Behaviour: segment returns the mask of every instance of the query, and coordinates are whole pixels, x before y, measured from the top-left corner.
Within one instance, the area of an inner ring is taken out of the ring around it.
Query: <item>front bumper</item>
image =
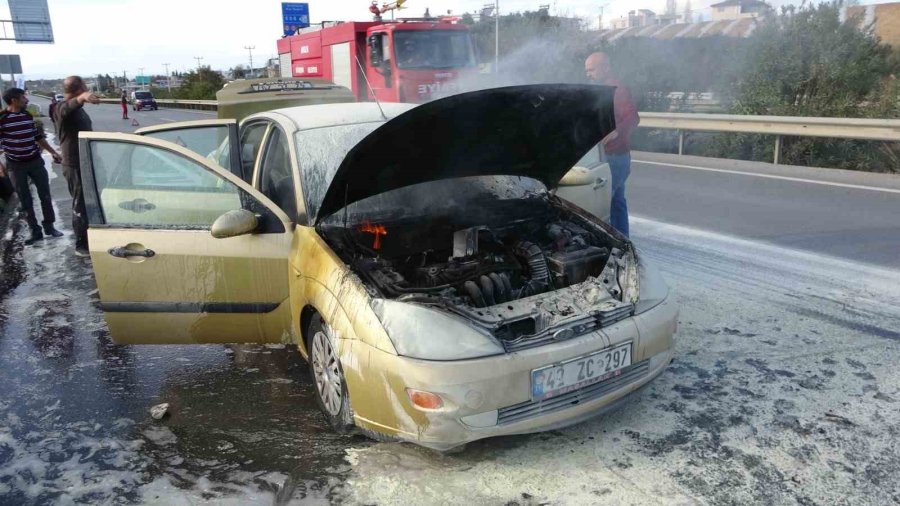
[[[655,308],[595,332],[566,341],[513,353],[473,360],[438,362],[405,358],[372,349],[366,350],[367,370],[381,378],[368,378],[361,387],[367,392],[349,390],[358,426],[438,450],[446,450],[481,438],[544,431],[575,424],[615,408],[629,395],[660,375],[673,358],[677,307],[671,297]],[[540,402],[531,402],[531,370],[551,364],[565,361],[632,340],[634,361],[618,377]],[[444,400],[443,408],[426,412],[413,407],[405,394],[406,387],[439,394]],[[375,386],[386,382],[389,388]]]

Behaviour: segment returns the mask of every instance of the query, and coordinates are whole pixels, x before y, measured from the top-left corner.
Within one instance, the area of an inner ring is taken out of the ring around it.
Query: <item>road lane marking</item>
[[[721,169],[669,163],[639,160],[635,159],[634,162],[638,163],[689,169],[715,172],[749,176],[781,180],[847,188],[883,192],[887,193],[900,194],[900,189],[884,188],[870,186],[814,180],[794,177],[763,174],[725,169]]]

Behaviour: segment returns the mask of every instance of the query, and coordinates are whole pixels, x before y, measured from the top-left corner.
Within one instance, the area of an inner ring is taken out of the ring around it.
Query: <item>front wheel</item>
[[[309,361],[311,374],[318,404],[329,424],[336,432],[344,434],[350,432],[354,425],[348,392],[344,375],[334,344],[333,334],[330,328],[322,320],[320,315],[314,315],[309,327]]]

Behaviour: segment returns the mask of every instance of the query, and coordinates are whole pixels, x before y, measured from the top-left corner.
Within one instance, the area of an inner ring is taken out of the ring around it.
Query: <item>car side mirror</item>
[[[212,225],[211,230],[211,235],[215,238],[228,238],[243,235],[254,232],[259,227],[259,219],[256,214],[246,210],[241,209],[229,211],[218,217]]]

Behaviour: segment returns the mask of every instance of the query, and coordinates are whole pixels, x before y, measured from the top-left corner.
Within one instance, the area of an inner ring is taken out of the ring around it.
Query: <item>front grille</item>
[[[632,315],[634,310],[634,304],[625,304],[611,310],[602,312],[592,321],[573,326],[571,334],[561,338],[555,329],[532,336],[525,336],[512,340],[504,340],[500,338],[502,344],[507,352],[516,352],[556,342],[570,339],[584,335],[597,329],[607,327]]]
[[[605,381],[587,386],[575,391],[541,401],[534,402],[530,401],[504,408],[498,409],[498,424],[508,424],[528,419],[540,415],[556,412],[601,397],[642,378],[648,373],[649,365],[649,360],[645,360],[626,367],[620,375]]]

